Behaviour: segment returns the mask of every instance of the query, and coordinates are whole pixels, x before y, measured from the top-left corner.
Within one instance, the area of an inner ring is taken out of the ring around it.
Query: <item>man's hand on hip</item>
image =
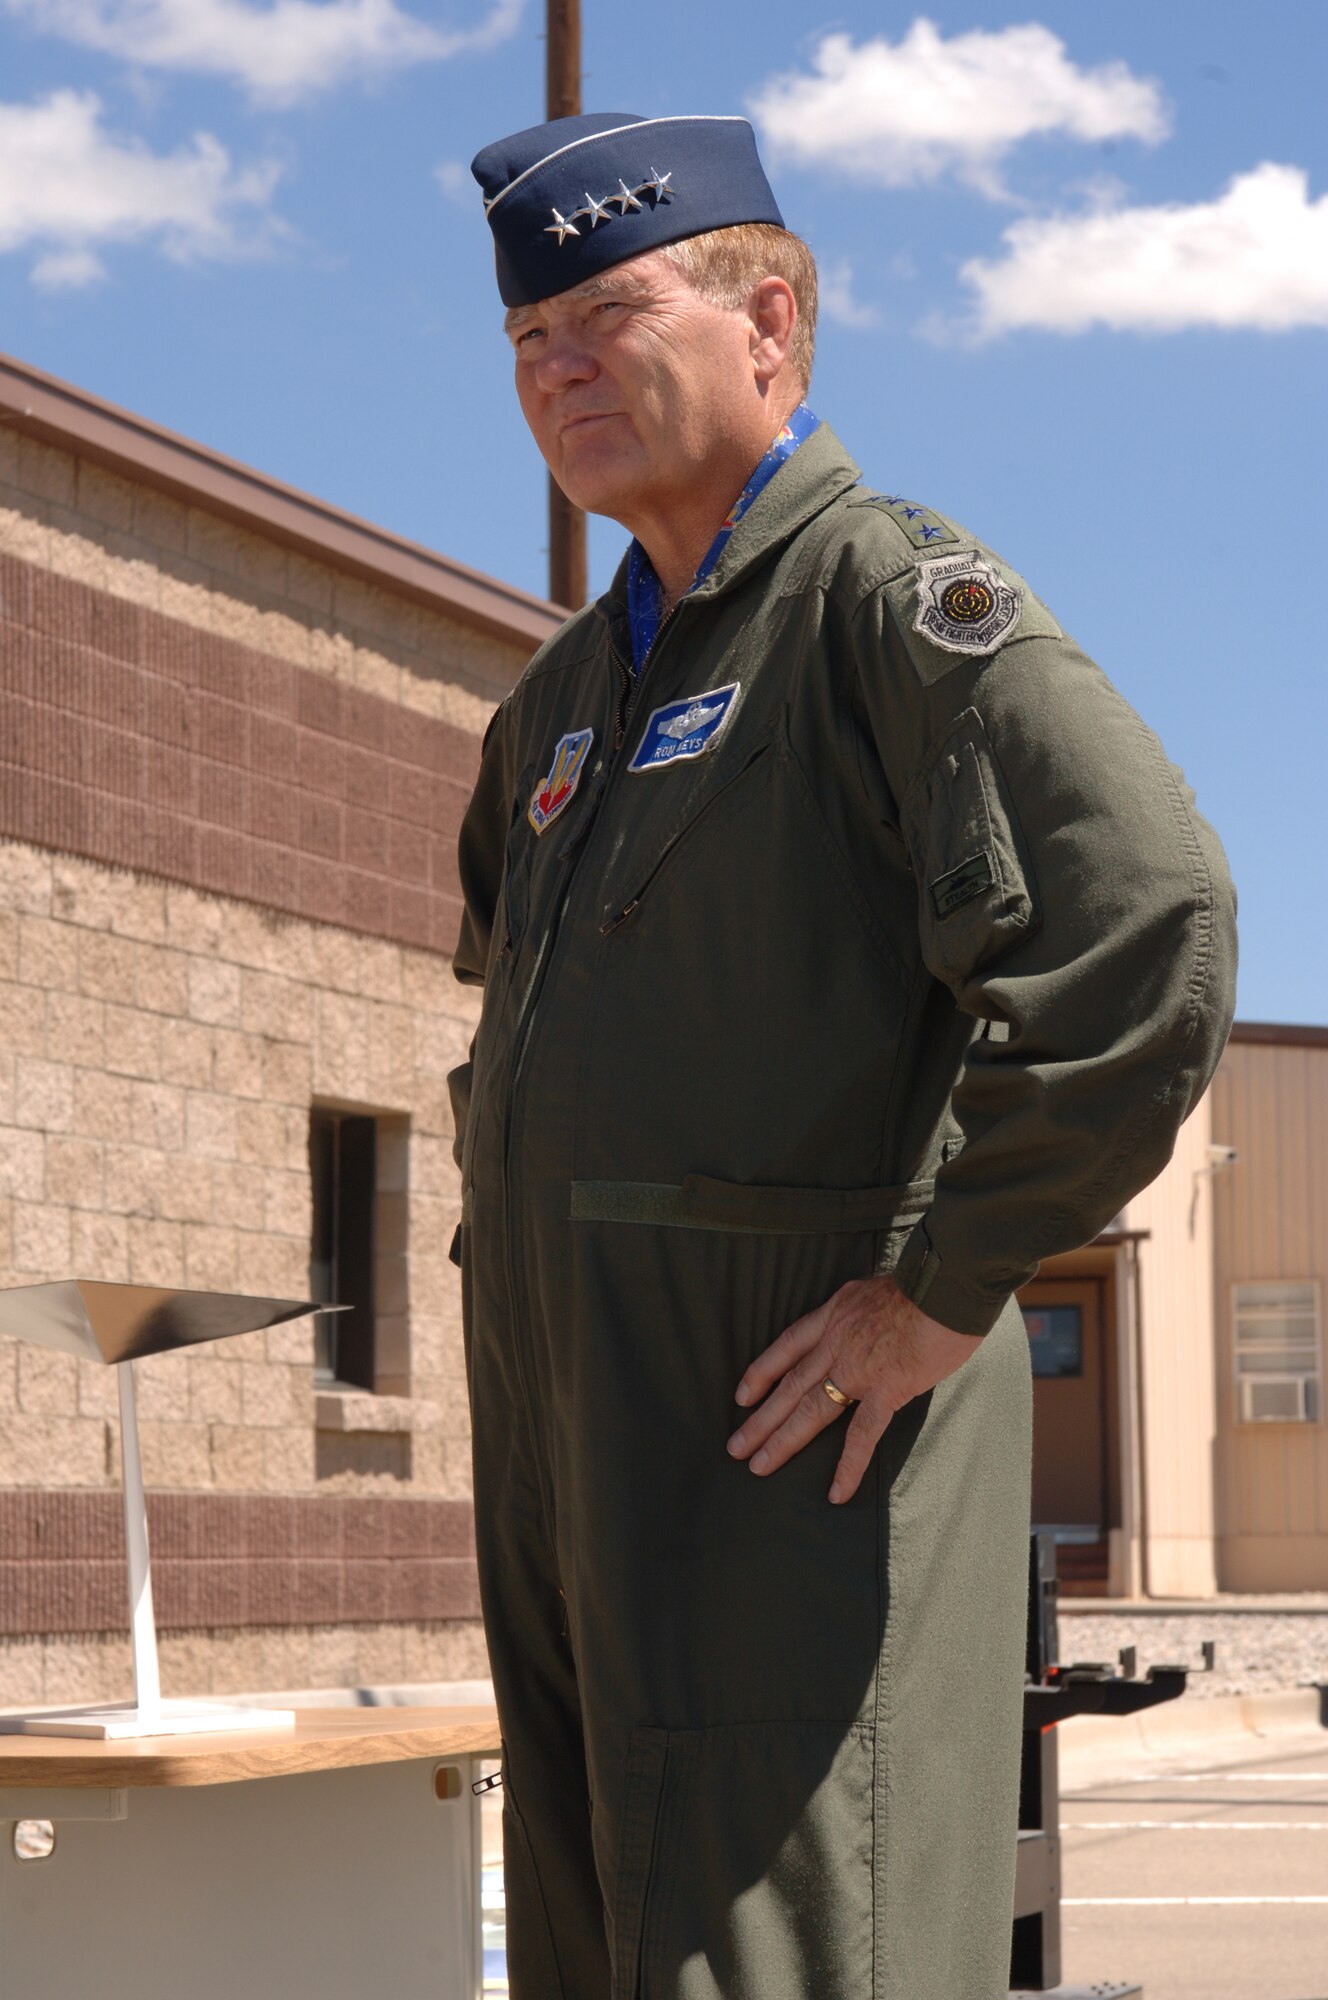
[[[834,1400],[823,1385],[827,1379],[858,1406],[852,1411],[829,1497],[832,1502],[846,1502],[857,1489],[876,1446],[896,1411],[957,1371],[982,1342],[933,1322],[901,1292],[890,1276],[848,1282],[822,1306],[789,1326],[746,1370],[735,1393],[740,1404],[766,1397],[727,1442],[732,1456],[748,1459],[754,1473],[774,1472],[844,1412],[844,1405]]]

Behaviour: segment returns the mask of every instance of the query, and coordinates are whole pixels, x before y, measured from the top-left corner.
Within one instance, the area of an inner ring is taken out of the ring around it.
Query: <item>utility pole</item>
[[[549,546],[549,598],[569,610],[580,609],[588,597],[585,513],[573,506],[549,474],[548,484]],[[546,118],[550,120],[581,113],[581,0],[546,0]]]

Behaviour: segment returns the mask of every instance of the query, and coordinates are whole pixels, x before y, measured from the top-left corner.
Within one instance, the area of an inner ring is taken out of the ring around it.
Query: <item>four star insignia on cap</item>
[[[565,217],[555,206],[551,210],[554,220],[544,228],[543,233],[557,235],[560,247],[568,236],[580,237],[582,232],[576,225],[583,220],[589,222],[593,232],[601,221],[612,220],[611,204],[617,204],[619,216],[625,215],[629,209],[642,210],[644,205],[639,197],[644,194],[652,196],[652,207],[673,200],[672,173],[660,174],[653,168],[650,176],[631,190],[621,178],[618,191],[599,199],[586,190],[584,206],[571,210]]]
[[[525,307],[584,283],[623,261],[714,229],[756,222],[782,228],[783,219],[758,155],[752,123],[744,117],[703,115],[642,118],[630,112],[602,112],[555,119],[495,141],[476,154],[471,167],[484,199],[493,240],[499,292],[506,307]]]

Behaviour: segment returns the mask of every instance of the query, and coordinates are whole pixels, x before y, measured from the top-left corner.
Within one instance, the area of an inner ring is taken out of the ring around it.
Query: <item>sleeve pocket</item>
[[[1012,800],[977,711],[969,708],[926,761],[903,802],[904,830],[918,882],[920,934],[924,958],[935,975],[954,988],[1036,925],[1038,918],[1030,869]]]

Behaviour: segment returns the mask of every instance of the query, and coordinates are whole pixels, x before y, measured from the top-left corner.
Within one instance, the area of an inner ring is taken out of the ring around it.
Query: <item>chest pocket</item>
[[[920,933],[924,957],[931,970],[953,988],[1037,925],[1038,917],[1031,872],[1014,805],[977,710],[969,709],[926,762],[903,801],[904,829],[918,880]]]
[[[754,740],[732,742],[729,756],[699,759],[686,778],[672,772],[629,774],[626,784],[658,786],[658,793],[644,795],[654,806],[639,822],[630,844],[607,877],[600,909],[602,933],[607,934],[632,914],[696,833],[741,805],[747,782],[774,751],[777,725],[771,722]]]

